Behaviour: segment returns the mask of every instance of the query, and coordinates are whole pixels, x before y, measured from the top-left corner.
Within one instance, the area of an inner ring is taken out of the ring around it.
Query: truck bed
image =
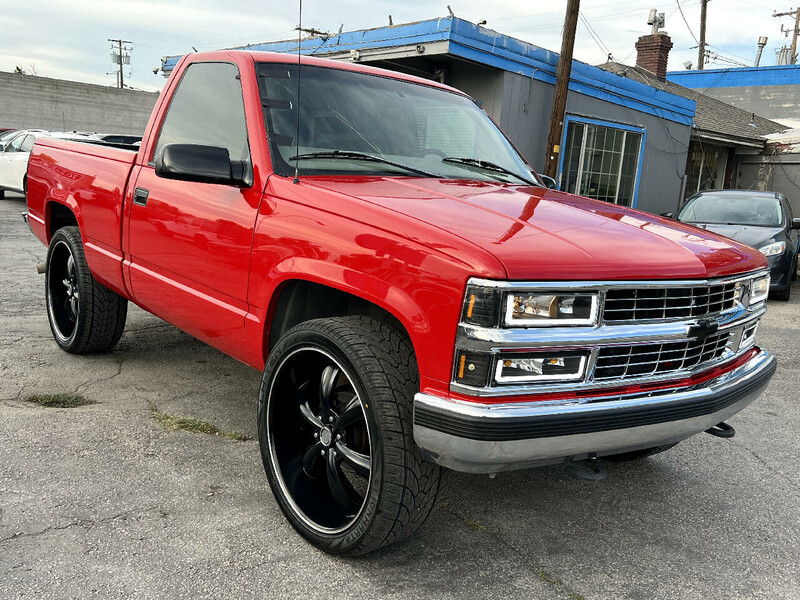
[[[95,277],[105,285],[123,295],[127,295],[122,275],[122,207],[128,179],[137,157],[136,148],[121,148],[116,145],[40,138],[32,151],[29,164],[29,176],[26,183],[26,191],[29,209],[29,222],[34,234],[47,245],[52,233],[45,228],[48,212],[55,202],[68,206],[74,213],[82,234],[87,260]]]

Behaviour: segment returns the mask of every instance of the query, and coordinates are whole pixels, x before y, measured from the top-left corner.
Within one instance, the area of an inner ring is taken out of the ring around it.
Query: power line
[[[606,53],[611,58],[612,54],[608,47],[604,44],[582,13],[579,12],[579,17],[584,26],[589,34],[595,42],[600,50]]]
[[[680,11],[681,16],[688,30],[692,37],[699,46],[699,42],[695,36],[684,14],[679,0],[676,0],[677,10]]]

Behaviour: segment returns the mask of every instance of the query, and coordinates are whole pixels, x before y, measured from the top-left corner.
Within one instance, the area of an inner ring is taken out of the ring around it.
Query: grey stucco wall
[[[800,154],[779,154],[772,156],[750,156],[739,159],[737,188],[780,192],[788,198],[791,204],[795,217],[800,217]]]
[[[502,112],[503,92],[503,78],[504,72],[494,68],[458,61],[451,62],[447,84],[461,90],[480,102],[482,107],[497,121]]]
[[[800,127],[800,85],[771,85],[769,86],[714,87],[705,90],[701,90],[704,94],[747,111],[792,127]]]
[[[3,72],[0,73],[0,126],[16,128],[36,128],[71,131],[75,130],[105,133],[115,133],[142,134],[157,98],[157,93],[118,89],[97,85]]]

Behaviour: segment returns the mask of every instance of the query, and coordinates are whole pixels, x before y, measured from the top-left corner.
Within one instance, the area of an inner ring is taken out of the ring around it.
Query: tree
[[[26,70],[19,66],[15,66],[14,73],[18,74],[27,75],[37,76],[38,74],[35,64],[31,62],[30,68]]]

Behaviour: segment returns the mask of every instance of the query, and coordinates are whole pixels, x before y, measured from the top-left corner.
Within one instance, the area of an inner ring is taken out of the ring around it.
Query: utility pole
[[[795,16],[795,25],[792,30],[785,30],[781,26],[781,31],[787,34],[791,31],[792,33],[792,39],[790,60],[790,64],[797,64],[797,57],[796,53],[797,49],[798,32],[800,31],[800,8],[781,13],[775,13],[771,16],[775,17],[790,16]]]
[[[123,44],[131,44],[134,42],[120,39],[108,39],[112,44],[116,43],[118,46],[118,51],[112,54],[118,66],[118,88],[120,89],[124,88],[124,83],[123,64],[127,58],[127,64],[130,64],[130,59],[129,55],[123,53]]]
[[[701,13],[700,32],[698,58],[698,70],[703,70],[704,68],[705,51],[706,41],[705,43],[706,26],[707,4],[708,0],[701,0]]]
[[[551,178],[555,178],[557,174],[558,158],[561,150],[560,141],[562,137],[564,117],[568,90],[571,73],[571,67],[576,31],[579,13],[579,0],[568,0],[564,24],[562,44],[557,70],[553,104],[547,141],[544,173]]]

